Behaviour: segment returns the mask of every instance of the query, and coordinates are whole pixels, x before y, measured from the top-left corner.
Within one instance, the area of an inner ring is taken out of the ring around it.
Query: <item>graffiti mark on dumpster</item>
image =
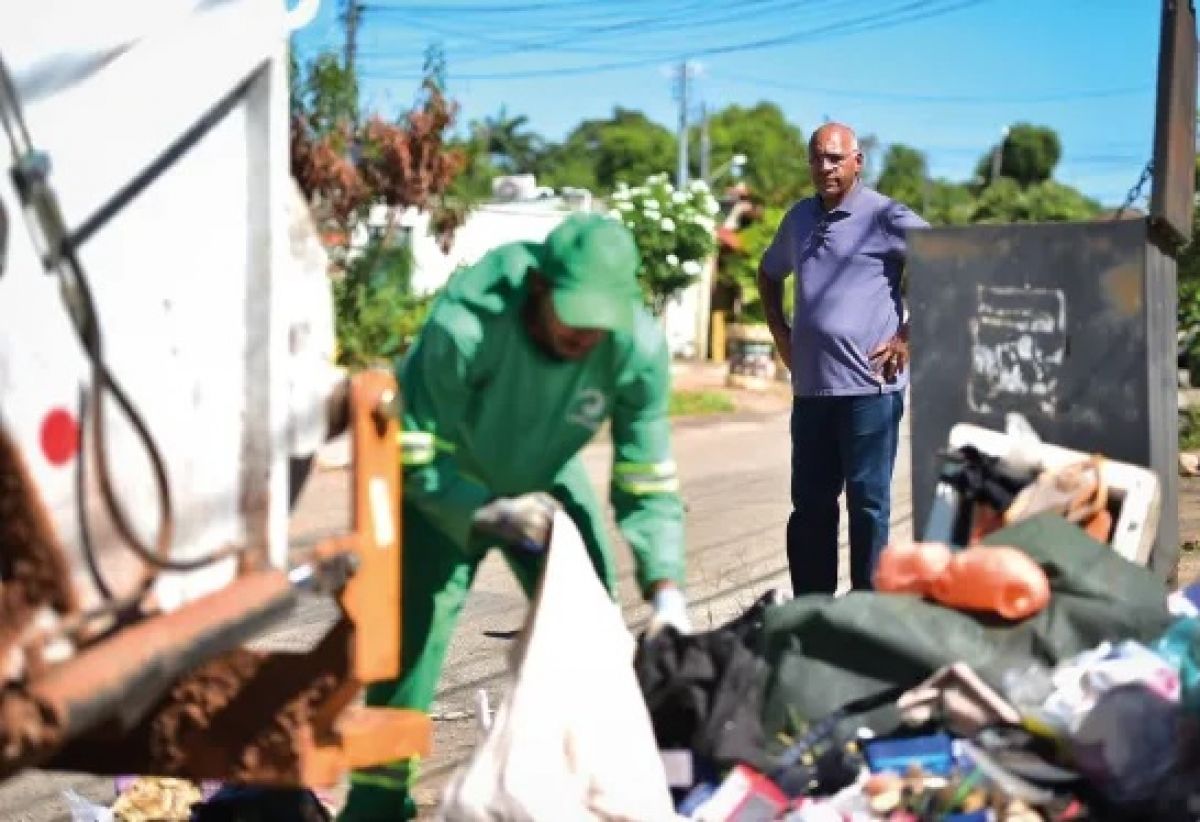
[[[1065,294],[1057,289],[991,287],[979,285],[978,289],[977,312],[971,320],[972,361],[967,400],[972,411],[979,413],[1023,412],[1054,416],[1058,387],[1067,347]]]

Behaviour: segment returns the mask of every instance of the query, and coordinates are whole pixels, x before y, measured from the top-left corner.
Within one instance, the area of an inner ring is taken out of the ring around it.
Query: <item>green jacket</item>
[[[472,513],[491,498],[549,489],[565,467],[609,418],[615,453],[610,497],[620,529],[633,550],[643,591],[653,580],[670,579],[682,584],[684,572],[683,510],[668,436],[669,362],[664,335],[649,313],[640,309],[633,334],[610,333],[582,361],[555,362],[538,349],[523,324],[527,272],[537,265],[536,245],[515,242],[492,251],[477,264],[454,274],[401,366],[399,376],[405,403],[401,441],[405,463],[404,500],[419,509],[458,544],[468,551]]]

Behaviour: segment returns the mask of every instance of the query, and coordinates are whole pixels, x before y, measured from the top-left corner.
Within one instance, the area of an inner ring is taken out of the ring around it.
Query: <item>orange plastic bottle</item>
[[[932,585],[931,596],[940,603],[957,609],[994,612],[1008,619],[1020,620],[1040,612],[1050,601],[1049,582],[1042,568],[1022,551],[1011,547],[976,546],[953,555],[941,574]]]
[[[882,552],[876,568],[873,581],[875,590],[892,593],[906,593],[929,596],[934,583],[944,572],[951,559],[950,551],[946,545],[939,543],[912,542],[891,544]]]

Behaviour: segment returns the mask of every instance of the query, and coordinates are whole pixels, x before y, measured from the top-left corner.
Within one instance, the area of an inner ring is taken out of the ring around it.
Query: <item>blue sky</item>
[[[732,3],[685,0],[362,0],[366,5],[360,30],[358,63],[365,106],[392,114],[411,103],[426,46],[439,43],[447,56],[449,94],[462,105],[461,124],[506,109],[529,117],[532,130],[558,140],[583,118],[607,116],[615,105],[638,109],[674,130],[678,114],[670,71],[684,58],[700,64],[692,95],[712,108],[770,100],[807,133],[826,119],[841,120],[887,144],[904,142],[925,152],[933,175],[963,181],[1008,123],[1026,121],[1054,127],[1063,142],[1063,157],[1055,177],[1110,205],[1119,203],[1151,156],[1160,0],[737,0]],[[341,0],[322,0],[320,16],[295,39],[301,58],[342,46]]]

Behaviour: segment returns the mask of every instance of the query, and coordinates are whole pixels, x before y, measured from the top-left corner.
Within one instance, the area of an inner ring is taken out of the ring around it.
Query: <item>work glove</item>
[[[554,515],[562,508],[552,496],[544,492],[535,492],[513,497],[500,497],[479,508],[473,516],[473,530],[486,538],[494,539],[502,545],[534,553],[544,552],[548,546]]]
[[[681,589],[672,585],[658,589],[652,596],[651,603],[653,611],[646,632],[648,637],[653,637],[668,625],[676,629],[679,633],[684,634],[690,633],[691,626],[687,611],[686,597]]]

